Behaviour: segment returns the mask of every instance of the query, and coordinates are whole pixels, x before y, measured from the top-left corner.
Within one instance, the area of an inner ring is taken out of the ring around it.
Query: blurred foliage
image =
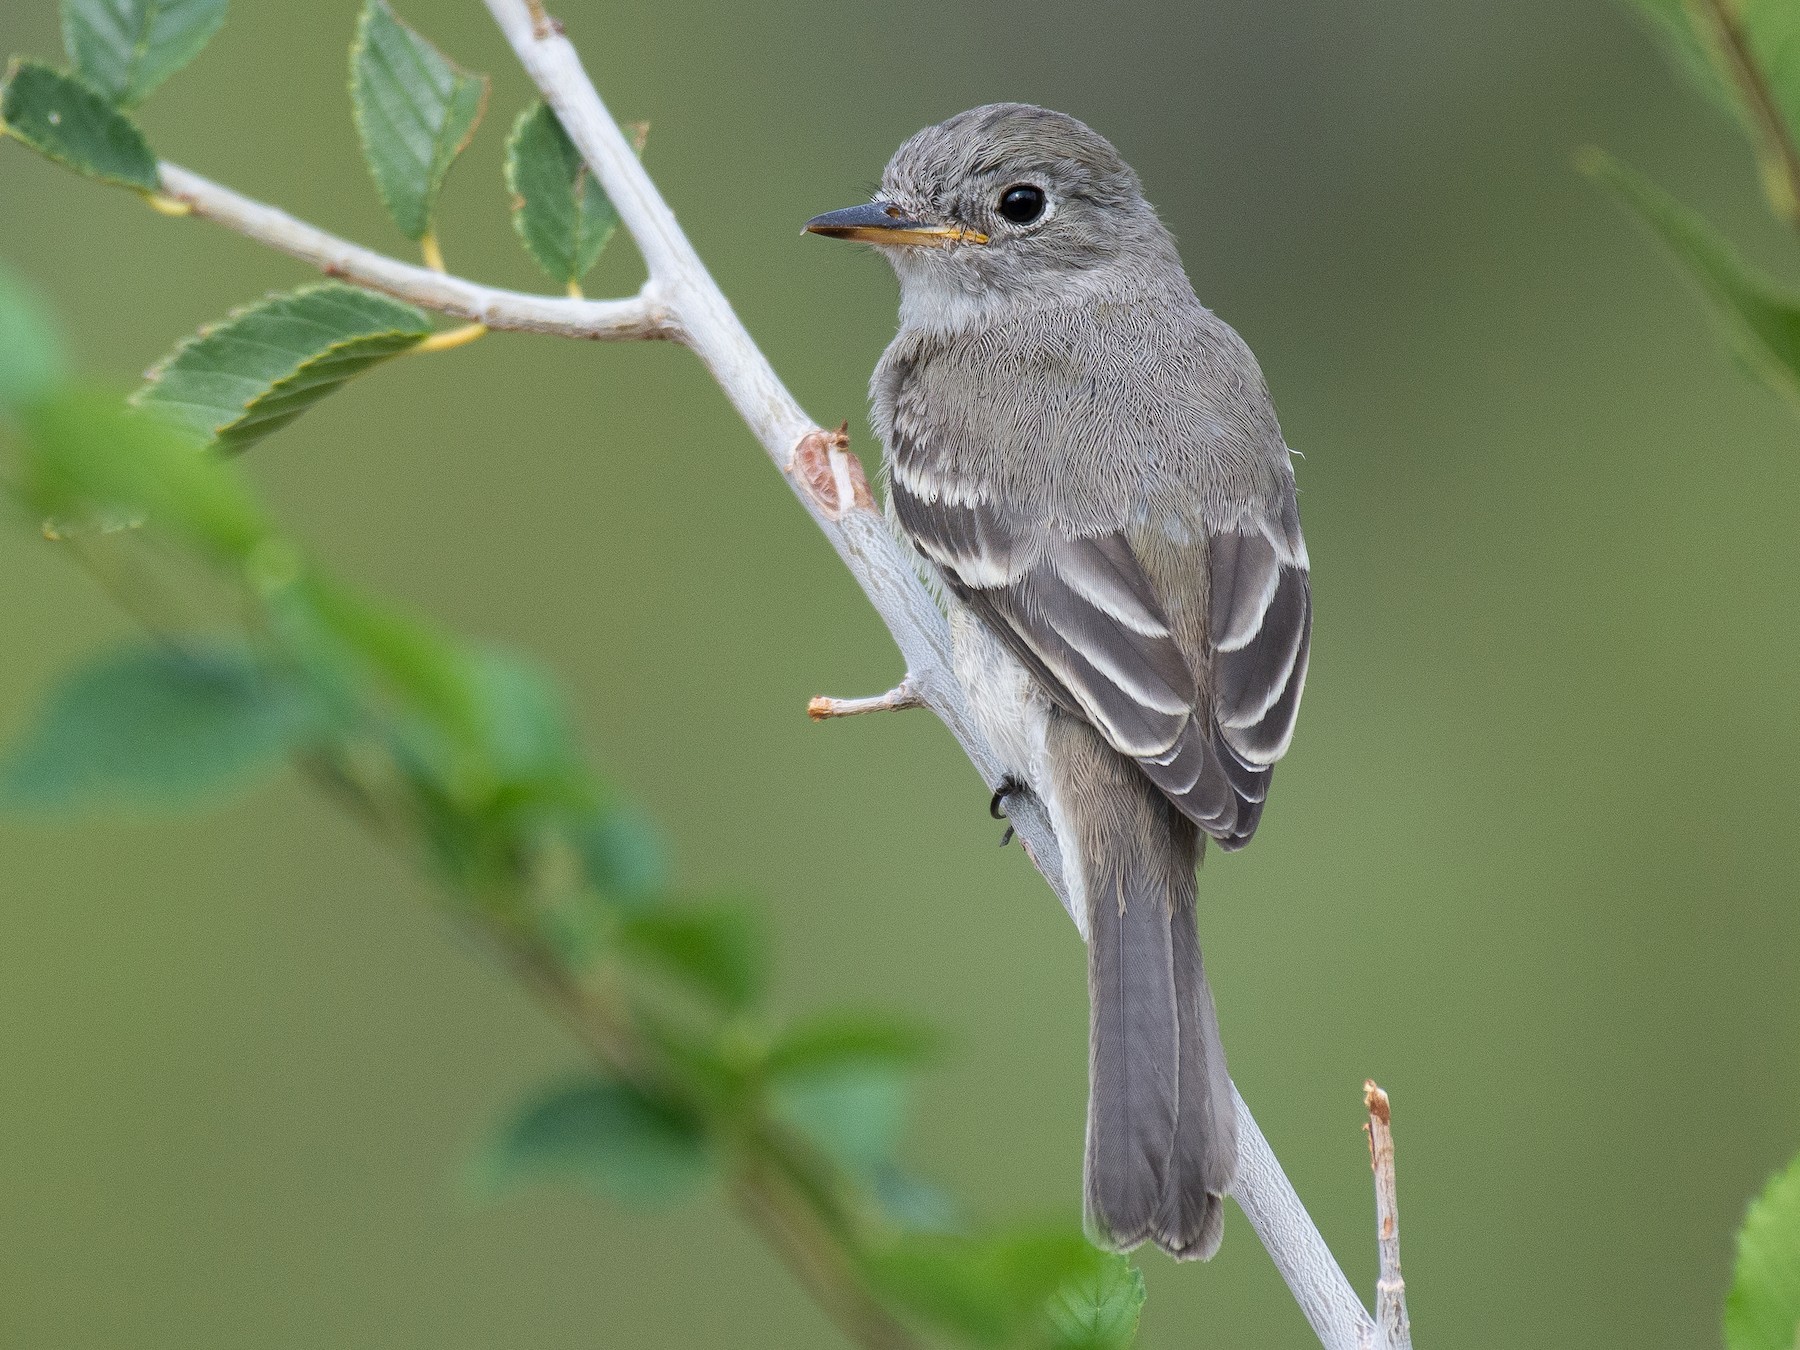
[[[490,1197],[541,1180],[572,1182],[629,1205],[663,1204],[712,1181],[758,1223],[854,1339],[882,1347],[912,1344],[911,1324],[975,1345],[1102,1348],[1130,1345],[1144,1291],[1127,1261],[1097,1251],[1072,1227],[971,1236],[897,1160],[910,1079],[936,1042],[917,1024],[857,1011],[781,1025],[766,1006],[769,952],[752,909],[680,898],[667,888],[646,823],[582,763],[561,694],[546,674],[518,654],[468,644],[335,578],[281,531],[223,456],[252,446],[375,364],[422,346],[430,323],[410,306],[336,282],[242,308],[175,349],[128,405],[72,378],[41,306],[0,273],[0,406],[16,443],[14,500],[149,629],[149,640],[103,656],[64,678],[0,769],[0,792],[15,805],[71,811],[116,803],[178,805],[225,793],[286,762],[435,878],[449,904],[578,1033],[598,1072],[552,1086],[524,1105],[470,1166],[474,1187]],[[434,253],[433,204],[486,103],[486,79],[464,74],[379,0],[367,0],[351,57],[357,124],[383,200],[403,231]],[[508,150],[523,243],[552,276],[573,288],[615,229],[610,206],[572,162],[565,135],[541,104],[520,121]],[[16,62],[5,94],[8,131],[89,176],[153,191],[154,177],[104,170],[126,117],[79,78]],[[93,8],[68,0],[70,47],[83,72],[102,65],[111,99],[124,106],[195,54],[215,24],[204,8],[137,12],[154,51],[105,47]],[[169,554],[212,576],[230,592],[229,619],[198,629],[152,560]],[[83,115],[45,121],[50,103]],[[25,132],[54,125],[61,141]]]
[[[1673,47],[1681,65],[1717,103],[1729,109],[1756,149],[1765,196],[1773,212],[1787,225],[1800,230],[1800,5],[1788,0],[1636,0]],[[1800,410],[1800,296],[1756,275],[1698,214],[1682,206],[1641,175],[1596,151],[1582,156],[1582,166],[1638,214],[1701,287],[1742,365]],[[1800,1162],[1798,1158],[1754,1203],[1738,1236],[1738,1259],[1725,1313],[1725,1339],[1730,1350],[1791,1350],[1800,1343]]]
[[[1680,65],[1716,103],[1730,110],[1756,150],[1765,195],[1773,212],[1787,224],[1800,229],[1800,6],[1789,0],[1635,0],[1675,52]],[[1800,297],[1752,273],[1701,216],[1681,206],[1641,176],[1597,152],[1587,152],[1580,162],[1642,218],[1699,284],[1733,349],[1749,370],[1800,408]]]

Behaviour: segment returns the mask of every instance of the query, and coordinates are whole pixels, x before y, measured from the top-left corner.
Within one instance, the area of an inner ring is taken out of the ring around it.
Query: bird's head
[[[901,281],[903,310],[912,321],[953,328],[1023,302],[1030,305],[1115,280],[1177,264],[1168,235],[1143,197],[1139,180],[1109,141],[1073,117],[1031,105],[1004,103],[981,106],[918,132],[895,152],[872,202],[815,217],[805,225],[808,232],[873,244],[888,257]]]

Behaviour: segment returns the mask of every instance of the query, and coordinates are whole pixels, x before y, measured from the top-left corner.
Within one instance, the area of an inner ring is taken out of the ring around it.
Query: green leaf
[[[129,108],[141,102],[172,74],[190,62],[216,33],[226,17],[226,0],[61,0],[64,45],[76,74],[116,105]]]
[[[626,917],[618,932],[618,943],[625,955],[674,976],[715,1001],[725,1012],[741,1011],[761,997],[766,973],[763,936],[754,913],[741,907],[651,911]]]
[[[385,0],[368,0],[359,21],[351,54],[351,86],[356,122],[365,154],[382,199],[398,226],[408,237],[419,241],[432,231],[436,200],[452,165],[471,138],[486,106],[488,77],[467,72],[451,63],[437,48],[397,18]]]
[[[647,1098],[621,1081],[587,1079],[560,1086],[535,1100],[509,1125],[477,1161],[475,1179],[480,1189],[493,1195],[535,1182],[572,1182],[624,1203],[649,1204],[672,1200],[705,1179],[712,1164],[703,1134],[695,1120]]]
[[[247,649],[232,644],[132,648],[107,656],[69,675],[53,690],[33,724],[0,767],[0,798],[14,806],[54,810],[104,801],[179,804],[224,791],[276,766],[314,728],[306,702],[292,686],[272,676]]]
[[[1646,223],[1698,284],[1710,302],[1728,344],[1753,373],[1782,395],[1800,402],[1800,297],[1753,272],[1707,223],[1636,172],[1596,151],[1583,157],[1582,168],[1606,184]]]
[[[168,420],[191,430],[204,441],[229,453],[241,452],[284,426],[352,378],[385,360],[417,345],[432,329],[425,315],[410,305],[352,286],[328,282],[270,298],[236,311],[187,340],[149,372],[148,383],[133,396],[133,403],[160,411]]]
[[[928,1059],[936,1044],[935,1036],[918,1024],[873,1016],[839,1014],[815,1019],[783,1032],[769,1048],[763,1065],[775,1110],[849,1169],[868,1175],[890,1164],[904,1126],[910,1093],[909,1072]]]
[[[39,296],[10,270],[0,266],[0,410],[20,410],[43,399],[68,380],[67,363],[61,333]]]
[[[615,209],[550,108],[540,101],[520,115],[506,144],[505,179],[513,198],[513,222],[526,249],[553,281],[570,288],[579,285],[620,223]]]
[[[914,1068],[929,1060],[940,1044],[934,1031],[916,1022],[874,1015],[834,1014],[804,1022],[783,1033],[770,1048],[764,1070],[773,1078],[792,1078],[847,1069],[880,1068],[889,1070]]]
[[[1122,1256],[1108,1255],[1098,1270],[1083,1272],[1060,1286],[1047,1302],[1046,1309],[1056,1350],[1120,1350],[1133,1344],[1146,1295],[1142,1273]]]
[[[1782,218],[1792,220],[1800,210],[1785,162],[1789,154],[1780,137],[1791,143],[1800,132],[1800,7],[1787,0],[1636,0],[1637,7],[1650,21],[1676,62],[1709,99],[1733,116],[1756,150],[1766,195]],[[1758,72],[1780,132],[1773,134],[1768,119],[1754,108],[1737,71],[1745,56]],[[1729,22],[1744,55],[1735,52],[1722,22]]]
[[[7,70],[4,88],[0,93],[0,128],[54,161],[101,182],[154,192],[161,186],[156,157],[134,123],[88,86],[37,62],[15,59]]]
[[[1034,1340],[1063,1344],[1048,1305],[1064,1288],[1100,1280],[1111,1257],[1092,1248],[1078,1232],[1033,1231],[994,1238],[978,1239],[925,1235],[910,1236],[869,1258],[869,1272],[875,1284],[891,1298],[931,1321],[981,1345],[1011,1344],[1030,1334]]]
[[[642,810],[628,803],[612,802],[571,822],[571,840],[581,859],[584,873],[590,884],[612,899],[640,899],[664,887],[667,873],[667,848],[660,830]]]
[[[130,409],[114,396],[81,389],[63,389],[23,409],[24,450],[18,494],[41,517],[78,523],[143,517],[218,558],[243,563],[273,532],[241,482],[225,465],[201,451],[186,434],[148,413]]]
[[[1736,1268],[1725,1311],[1725,1341],[1730,1350],[1793,1350],[1800,1345],[1800,1161],[1798,1157],[1785,1171],[1775,1176],[1752,1206],[1738,1235]]]

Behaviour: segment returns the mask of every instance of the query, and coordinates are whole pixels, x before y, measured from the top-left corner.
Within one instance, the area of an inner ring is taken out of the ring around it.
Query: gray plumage
[[[1091,1016],[1086,1198],[1090,1230],[1105,1244],[1125,1250],[1147,1239],[1182,1258],[1216,1251],[1237,1152],[1229,1081],[1195,928],[1195,871],[1205,836],[1232,850],[1249,843],[1265,805],[1272,767],[1289,745],[1307,668],[1312,602],[1289,457],[1259,368],[1243,341],[1196,299],[1170,237],[1110,142],[1072,118],[1025,104],[979,107],[917,134],[891,160],[874,204],[815,219],[811,229],[877,243],[901,280],[901,328],[873,376],[874,421],[885,446],[891,515],[943,583],[956,643],[956,667],[976,714],[1017,780],[1047,802],[1087,915]],[[1037,189],[1041,214],[1017,221],[1000,209],[1012,189]]]

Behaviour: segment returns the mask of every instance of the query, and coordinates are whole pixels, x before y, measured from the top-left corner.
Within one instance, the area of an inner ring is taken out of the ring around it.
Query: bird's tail
[[[1134,764],[1107,746],[1085,726],[1069,726],[1052,761],[1061,767],[1060,804],[1076,844],[1089,917],[1090,1084],[1085,1165],[1085,1203],[1089,1229],[1097,1243],[1123,1251],[1150,1240],[1177,1259],[1207,1259],[1218,1249],[1223,1227],[1222,1197],[1234,1175],[1237,1157],[1234,1107],[1214,1006],[1202,964],[1195,911],[1199,833],[1141,775]]]

